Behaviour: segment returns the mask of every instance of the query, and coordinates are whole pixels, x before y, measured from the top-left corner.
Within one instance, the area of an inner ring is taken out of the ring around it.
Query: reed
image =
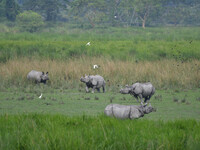
[[[25,58],[17,59],[10,60],[5,63],[0,63],[0,80],[2,81],[2,85],[14,85],[12,84],[23,85],[28,84],[26,77],[27,73],[32,70],[44,71],[44,72],[48,71],[50,79],[49,84],[53,87],[57,87],[62,86],[66,83],[70,85],[75,84],[80,84],[79,78],[87,74],[93,75],[98,74],[103,76],[107,82],[107,86],[115,86],[120,85],[131,84],[137,81],[144,82],[150,81],[158,88],[162,89],[171,88],[187,88],[185,89],[198,88],[200,85],[200,60],[195,60],[187,61],[183,62],[174,60],[150,61],[141,61],[137,62],[133,61],[126,61],[114,60],[104,57],[91,57],[83,56],[79,58],[69,59],[65,61],[61,60],[55,60],[47,59],[43,60],[30,58],[32,59]],[[93,69],[94,64],[100,65],[100,69]]]

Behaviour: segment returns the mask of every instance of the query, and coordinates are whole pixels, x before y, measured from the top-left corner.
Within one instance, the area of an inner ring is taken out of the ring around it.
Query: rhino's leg
[[[103,85],[103,93],[105,93],[105,85]]]
[[[93,86],[92,91],[93,94],[96,88],[96,86]]]
[[[85,88],[87,93],[89,92],[88,86],[85,87],[87,88]]]
[[[151,96],[148,96],[148,98],[145,98],[145,106],[149,103]]]
[[[143,99],[142,94],[140,94],[138,95],[141,101],[141,105],[143,105]]]
[[[136,99],[139,104],[139,102],[138,97],[136,96],[134,96]]]
[[[144,106],[147,106],[149,99],[147,96],[144,101],[145,105],[144,103]]]
[[[97,88],[97,91],[100,92],[100,88]]]

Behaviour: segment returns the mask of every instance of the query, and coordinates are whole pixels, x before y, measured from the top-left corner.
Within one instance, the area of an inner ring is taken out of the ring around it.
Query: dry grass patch
[[[103,57],[91,57],[82,57],[80,58],[72,59],[64,61],[52,60],[48,59],[44,60],[32,59],[30,60],[26,58],[21,59],[9,60],[8,62],[0,64],[0,74],[1,80],[5,83],[23,83],[27,81],[26,76],[28,72],[32,70],[47,71],[49,72],[50,81],[51,85],[62,84],[64,80],[69,83],[79,82],[80,77],[86,74],[98,74],[103,76],[107,82],[107,85],[119,85],[131,84],[137,81],[143,82],[150,81],[158,88],[168,88],[175,87],[192,88],[196,88],[200,86],[200,61],[196,60],[185,62],[181,62],[173,60],[151,61],[143,61],[139,62],[127,61],[118,61],[107,59]],[[100,68],[95,70],[93,68],[94,63],[100,65]]]

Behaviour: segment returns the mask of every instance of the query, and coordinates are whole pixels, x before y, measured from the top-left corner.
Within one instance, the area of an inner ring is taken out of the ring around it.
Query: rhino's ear
[[[42,75],[44,75],[44,72],[42,72]]]
[[[46,72],[46,75],[48,75],[48,72]]]

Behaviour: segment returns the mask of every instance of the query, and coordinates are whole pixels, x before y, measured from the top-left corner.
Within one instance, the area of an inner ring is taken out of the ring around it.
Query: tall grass
[[[137,27],[120,27],[98,28],[88,29],[84,29],[73,27],[67,24],[60,25],[46,28],[38,33],[29,33],[23,32],[21,33],[11,29],[8,27],[4,25],[0,24],[1,28],[0,33],[1,33],[0,40],[16,40],[14,41],[24,40],[39,41],[43,40],[62,41],[75,41],[73,40],[80,41],[90,40],[99,41],[120,41],[129,40],[133,41],[138,40],[136,41],[160,40],[169,41],[196,40],[200,40],[199,33],[200,35],[200,28],[198,27],[152,27],[154,28],[148,27],[144,30],[143,28]],[[6,30],[3,29],[6,28]]]
[[[200,52],[198,48],[200,46],[199,42],[200,38],[200,28],[148,28],[145,30],[138,28],[118,28],[98,29],[88,30],[74,29],[66,28],[66,31],[59,32],[60,28],[55,28],[54,31],[39,33],[32,34],[28,33],[4,33],[0,34],[0,62],[5,62],[11,59],[18,57],[18,58],[25,57],[34,57],[46,59],[61,59],[65,60],[72,57],[78,57],[83,55],[92,56],[98,56],[111,57],[112,59],[129,60],[150,60],[171,59],[185,60],[196,59],[200,59]],[[89,41],[91,41],[91,45],[92,46],[88,47],[84,45]]]
[[[29,57],[33,57],[45,59],[60,59],[64,60],[73,57],[78,57],[82,55],[93,56],[99,56],[110,57],[114,59],[127,60],[149,60],[172,59],[183,60],[196,59],[200,59],[200,52],[197,47],[200,47],[199,41],[193,41],[190,45],[189,41],[170,42],[164,41],[104,41],[91,41],[91,47],[84,45],[89,41],[22,41],[7,41],[2,40],[0,43],[0,62],[5,62],[9,60],[14,58]]]
[[[145,82],[150,81],[158,88],[164,89],[169,88],[187,88],[187,89],[200,87],[200,60],[195,60],[187,61],[183,62],[174,60],[166,60],[168,59],[157,61],[124,61],[114,60],[102,57],[89,57],[83,56],[83,57],[71,59],[64,61],[45,59],[46,60],[30,59],[26,58],[10,60],[5,63],[1,63],[0,68],[0,74],[1,86],[16,85],[22,85],[29,84],[26,77],[29,71],[34,70],[44,71],[44,72],[48,71],[49,73],[50,80],[48,84],[53,87],[59,87],[76,84],[80,84],[79,80],[81,76],[88,75],[97,74],[102,75],[105,79],[107,83],[107,87],[120,85],[131,84],[136,81]],[[92,69],[94,64],[100,65],[100,68],[96,70]]]
[[[0,149],[8,150],[23,149],[116,149],[168,149],[170,150],[199,149],[200,145],[200,123],[193,120],[180,120],[164,122],[162,121],[138,120],[120,120],[109,118],[102,116],[92,117],[84,116],[72,118],[60,115],[52,115],[32,114],[24,115],[0,115]]]

